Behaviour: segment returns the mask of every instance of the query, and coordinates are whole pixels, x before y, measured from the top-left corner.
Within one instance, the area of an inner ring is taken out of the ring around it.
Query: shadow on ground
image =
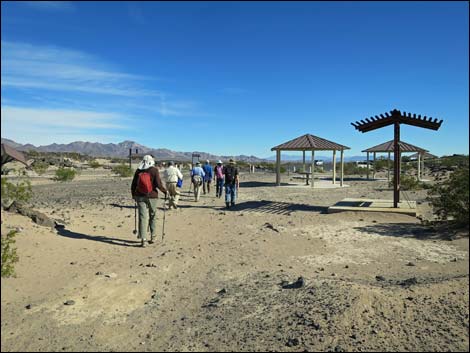
[[[240,182],[239,184],[240,188],[244,188],[263,187],[272,187],[276,186],[276,183],[274,182],[266,182],[252,181],[249,181],[245,182]],[[296,185],[298,184],[285,183],[281,183],[281,186]]]
[[[112,203],[108,205],[110,206],[122,209],[123,208],[130,209],[134,209],[137,207],[134,205],[122,205],[114,203]]]
[[[385,236],[405,238],[411,238],[423,240],[451,240],[453,236],[452,231],[446,232],[441,230],[437,231],[430,227],[424,225],[411,223],[390,223],[388,224],[378,224],[359,227],[354,227],[355,230],[376,235]]]
[[[106,243],[113,245],[129,247],[137,247],[141,245],[140,241],[135,241],[108,237],[102,236],[93,236],[81,233],[74,232],[66,229],[63,227],[57,227],[58,234],[61,236],[73,239],[84,239],[88,240],[101,242]]]
[[[261,201],[249,201],[237,204],[229,209],[236,211],[255,212],[271,214],[288,215],[295,211],[306,211],[323,213],[327,213],[329,207],[325,206],[318,206],[302,204],[295,204],[291,203],[270,201],[263,200]]]

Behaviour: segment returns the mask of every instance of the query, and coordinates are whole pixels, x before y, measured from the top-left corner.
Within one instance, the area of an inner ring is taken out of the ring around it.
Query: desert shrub
[[[31,183],[29,179],[17,180],[16,184],[8,181],[6,178],[1,178],[1,197],[2,201],[8,201],[3,204],[10,203],[14,201],[28,202],[32,196],[32,190]]]
[[[95,169],[101,166],[101,164],[95,160],[93,160],[88,163],[91,168]]]
[[[467,155],[456,155],[452,156],[445,156],[439,159],[439,162],[441,166],[448,167],[456,167],[461,168],[470,166],[469,165],[469,156]]]
[[[449,179],[433,186],[428,192],[428,198],[431,202],[434,212],[440,220],[449,220],[460,226],[469,226],[469,168],[467,167],[456,170]]]
[[[15,242],[14,238],[17,232],[13,230],[4,235],[1,235],[1,277],[9,277],[14,276],[14,265],[18,260],[18,256],[16,250],[13,246]]]
[[[119,175],[121,177],[131,177],[133,174],[131,168],[127,165],[123,163],[119,165],[112,168],[112,172],[115,174]]]
[[[403,190],[417,190],[422,188],[422,183],[418,181],[415,177],[407,175],[401,175],[400,178],[400,189]],[[393,187],[394,183],[394,175],[389,183],[389,187]]]
[[[365,168],[358,167],[354,162],[344,163],[344,174],[347,175],[359,175],[361,176],[366,174],[367,173],[367,169]]]
[[[32,165],[32,169],[39,175],[40,175],[44,174],[47,170],[50,164],[43,161],[37,161]]]
[[[75,170],[71,168],[61,167],[59,168],[58,168],[55,174],[56,174],[56,176],[54,180],[62,182],[70,181],[74,179],[76,175],[76,170]]]
[[[377,158],[373,166],[373,170],[374,169],[377,171],[383,170],[387,170],[389,165],[392,167],[393,161],[390,161],[389,163],[388,159],[382,158]]]

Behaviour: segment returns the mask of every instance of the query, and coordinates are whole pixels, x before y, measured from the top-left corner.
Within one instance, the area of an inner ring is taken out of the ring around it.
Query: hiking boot
[[[235,202],[232,202],[231,205],[233,208],[235,206]]]
[[[155,241],[156,240],[152,239],[148,241],[149,244],[153,244]]]
[[[226,207],[227,209],[230,208],[230,203],[228,202],[226,202]]]
[[[144,248],[146,247],[145,241],[143,238],[141,241],[141,247]]]

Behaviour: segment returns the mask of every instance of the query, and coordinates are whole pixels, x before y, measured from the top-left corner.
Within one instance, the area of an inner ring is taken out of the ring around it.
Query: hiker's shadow
[[[110,205],[110,206],[122,209],[124,208],[129,209],[134,209],[137,207],[134,205],[122,205],[114,203],[112,203],[108,205]]]
[[[65,229],[65,227],[56,227],[58,234],[61,236],[73,239],[84,239],[88,240],[101,242],[119,246],[130,247],[135,247],[140,246],[141,242],[139,241],[135,241],[123,239],[113,238],[102,236],[93,236],[81,233],[74,232],[69,230]]]

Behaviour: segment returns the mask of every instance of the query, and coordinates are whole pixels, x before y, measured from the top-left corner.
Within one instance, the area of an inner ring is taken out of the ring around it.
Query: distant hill
[[[49,145],[37,147],[31,144],[21,144],[9,139],[1,138],[1,142],[11,146],[21,151],[25,151],[32,150],[42,152],[72,152],[89,155],[95,157],[119,157],[124,158],[129,155],[129,148],[135,153],[136,148],[139,154],[152,154],[158,160],[166,160],[191,161],[193,153],[201,154],[199,158],[202,161],[208,159],[212,161],[220,159],[224,161],[233,158],[238,161],[242,161],[254,163],[265,162],[270,161],[254,156],[241,155],[235,156],[223,156],[214,155],[209,153],[196,151],[192,152],[177,152],[167,149],[160,148],[156,149],[145,146],[132,141],[124,141],[116,144],[112,143],[107,144],[78,141],[67,144],[58,144],[54,143]]]

